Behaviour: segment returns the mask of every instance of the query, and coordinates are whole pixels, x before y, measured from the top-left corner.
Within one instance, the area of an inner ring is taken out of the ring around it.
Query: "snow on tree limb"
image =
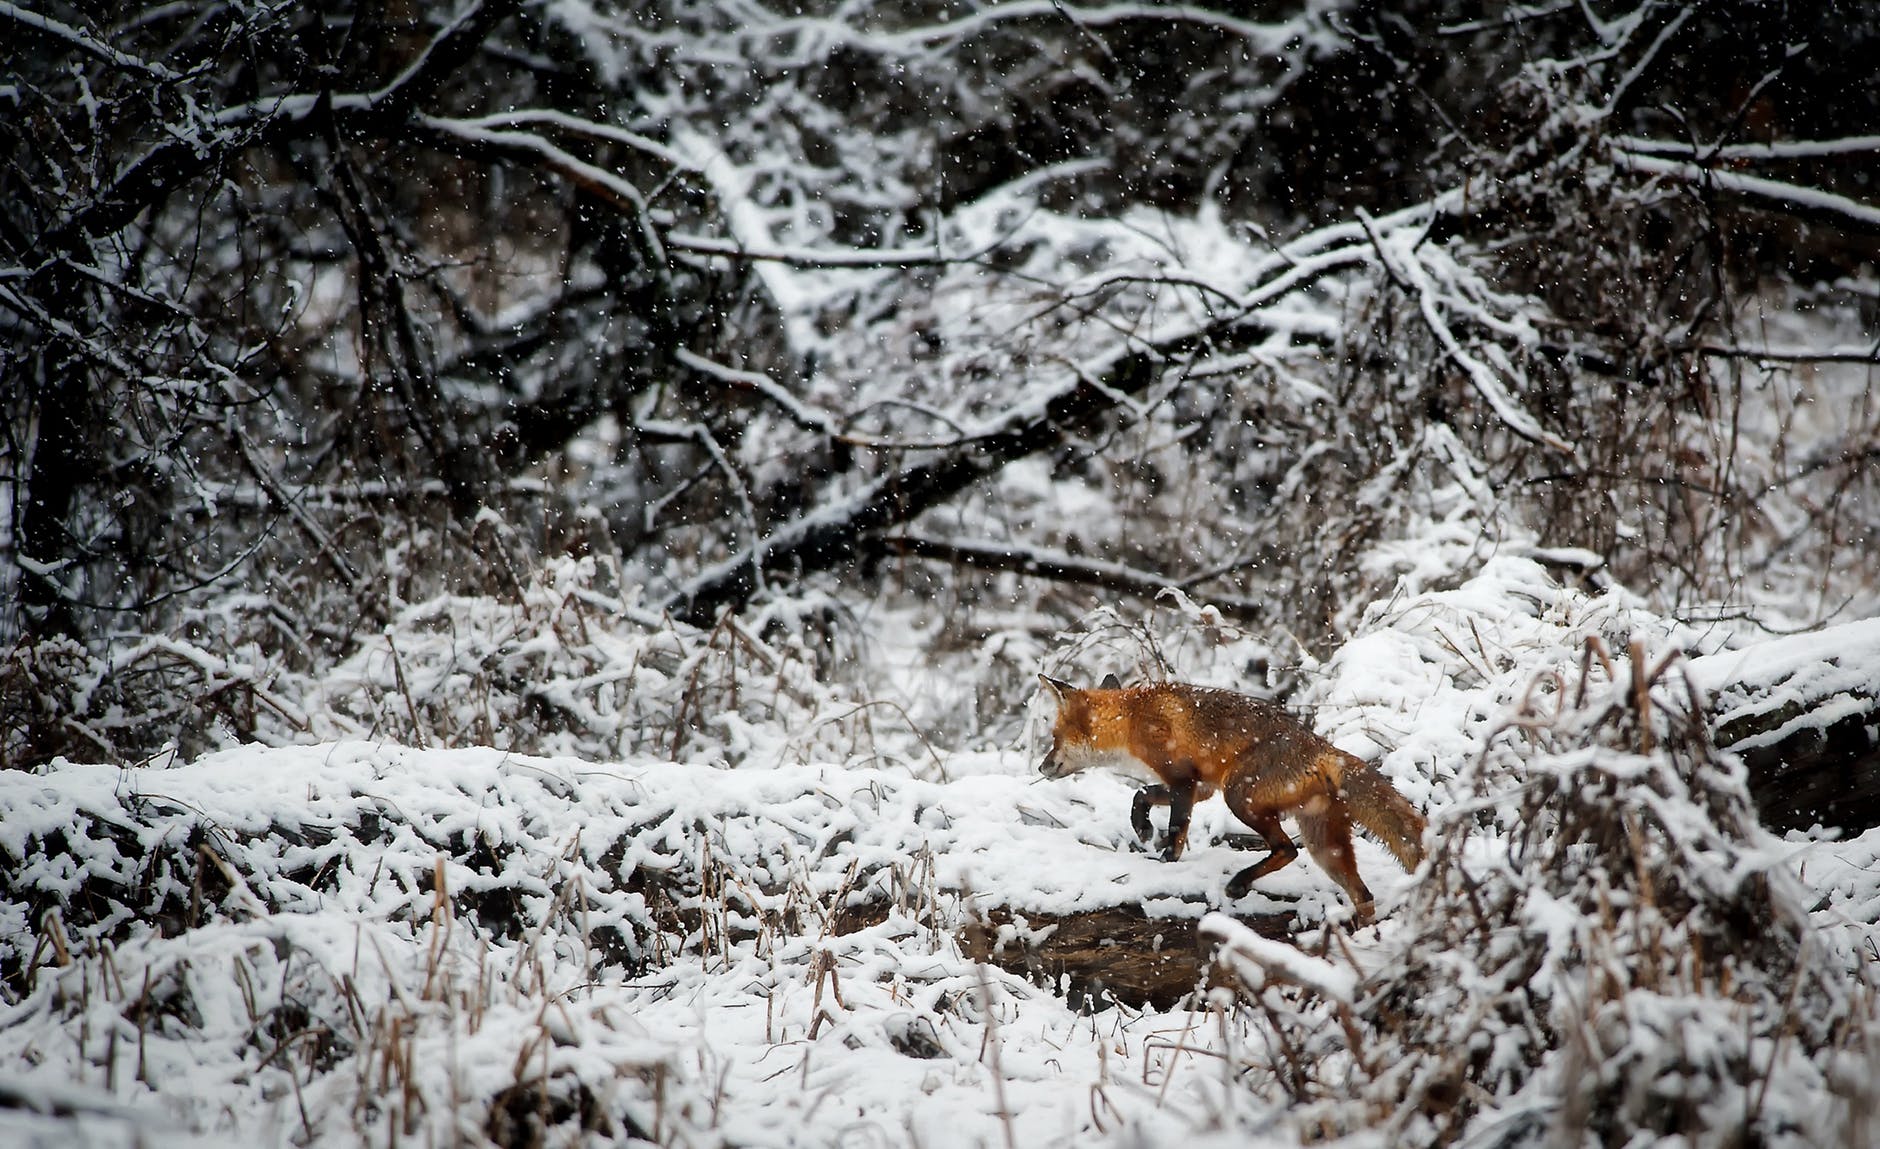
[[[1784,211],[1799,218],[1822,222],[1871,234],[1880,234],[1880,207],[1819,189],[1716,168],[1703,163],[1666,159],[1615,148],[1612,155],[1616,166],[1648,175],[1711,188],[1748,199],[1763,207]]]
[[[1880,152],[1880,135],[1861,135],[1821,140],[1778,140],[1766,142],[1702,146],[1683,141],[1655,139],[1636,136],[1617,136],[1612,143],[1625,152],[1641,155],[1671,156],[1697,160],[1786,160],[1862,154]]]
[[[1415,296],[1421,319],[1452,360],[1461,366],[1471,383],[1505,426],[1522,438],[1571,455],[1574,449],[1568,442],[1541,427],[1514,398],[1494,369],[1462,344],[1445,313],[1446,307],[1462,306],[1473,318],[1508,335],[1508,325],[1453,292],[1444,292],[1431,275],[1431,270],[1419,252],[1420,243],[1414,238],[1398,233],[1374,237],[1379,259],[1394,279]]]
[[[759,394],[782,410],[795,424],[833,439],[841,436],[829,415],[805,404],[787,389],[764,373],[734,368],[709,359],[687,349],[679,349],[674,358],[682,365],[715,381]]]
[[[899,534],[870,540],[869,549],[882,555],[907,556],[990,569],[1012,571],[1036,578],[1095,586],[1149,598],[1189,585],[1191,580],[1172,577],[1118,563],[1101,561],[1019,543],[938,539]],[[1266,604],[1254,600],[1209,594],[1204,600],[1224,613],[1247,621],[1262,618],[1269,613]]]
[[[554,109],[531,108],[495,113],[478,117],[458,117],[443,122],[465,129],[501,130],[506,128],[545,127],[599,142],[617,143],[652,156],[679,170],[698,171],[698,166],[693,160],[659,141],[617,125],[573,115]]]
[[[1216,911],[1204,916],[1199,925],[1200,934],[1222,943],[1215,959],[1231,968],[1244,985],[1256,992],[1270,985],[1294,985],[1311,991],[1332,1002],[1348,1004],[1353,1000],[1359,981],[1357,972],[1352,968],[1309,955],[1293,944],[1263,937],[1229,915]]]
[[[70,44],[91,56],[110,64],[140,72],[162,81],[173,81],[181,78],[178,73],[159,63],[153,63],[115,48],[80,29],[45,15],[26,10],[13,3],[0,0],[0,19],[8,20]]]
[[[838,268],[905,268],[969,262],[985,257],[989,248],[951,257],[935,246],[889,249],[849,249],[760,243],[746,244],[734,239],[680,232],[661,232],[652,226],[647,198],[629,179],[575,155],[538,133],[514,129],[513,125],[537,124],[603,141],[623,143],[691,174],[704,172],[706,167],[676,150],[634,132],[560,113],[532,112],[469,118],[422,117],[418,124],[437,135],[476,147],[539,160],[546,168],[608,202],[641,225],[651,252],[670,250],[736,261],[779,263],[797,269]]]
[[[606,200],[636,224],[651,262],[655,265],[664,264],[664,246],[658,229],[652,226],[646,197],[632,182],[595,164],[582,160],[536,133],[487,127],[480,122],[421,116],[417,124],[443,137],[460,140],[469,145],[537,157],[551,170],[592,194]]]
[[[413,106],[431,94],[461,67],[488,35],[520,7],[520,0],[478,0],[453,19],[392,82],[371,93],[325,94],[297,93],[266,96],[207,116],[208,135],[193,126],[174,132],[124,167],[103,193],[82,201],[38,242],[38,250],[49,254],[70,252],[90,237],[113,233],[180,187],[214,169],[231,152],[259,144],[314,134],[323,129],[320,112],[325,108],[350,129],[387,128],[402,122]]]

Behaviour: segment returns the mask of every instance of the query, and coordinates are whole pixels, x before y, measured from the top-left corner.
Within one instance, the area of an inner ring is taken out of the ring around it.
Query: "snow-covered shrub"
[[[906,710],[871,693],[855,624],[839,603],[812,590],[772,597],[709,628],[692,627],[643,608],[638,587],[623,584],[609,559],[590,556],[553,558],[521,574],[497,561],[457,590],[442,590],[430,571],[389,592],[389,623],[347,637],[351,653],[330,666],[284,623],[279,606],[259,596],[231,596],[196,609],[180,636],[134,636],[96,652],[65,639],[19,644],[0,660],[0,754],[8,765],[25,766],[57,758],[131,760],[165,752],[185,758],[250,740],[276,745],[365,737],[417,746],[491,746],[531,753],[569,753],[600,761],[656,752],[673,758],[773,764],[821,755],[932,763]],[[404,589],[424,594],[418,602],[397,601]]]
[[[876,739],[877,732],[909,733],[892,710],[873,713],[846,644],[846,628],[827,601],[813,594],[774,598],[706,629],[660,617],[641,605],[638,588],[621,585],[609,563],[590,557],[556,559],[532,571],[510,594],[444,594],[401,608],[382,633],[365,637],[353,654],[317,682],[309,722],[315,737],[381,737],[417,746],[492,746],[530,753],[566,753],[601,761],[654,752],[670,758],[774,765],[822,753],[840,759],[900,752],[907,738]]]
[[[1698,676],[1687,657],[1730,643],[1723,631],[1676,625],[1617,587],[1597,594],[1556,581],[1545,566],[1569,558],[1509,537],[1500,556],[1481,562],[1438,520],[1364,556],[1367,570],[1398,585],[1361,615],[1360,634],[1306,675],[1292,703],[1317,708],[1322,732],[1378,763],[1430,815],[1429,856],[1375,938],[1313,930],[1296,939],[1318,962],[1291,962],[1230,922],[1213,923],[1250,1038],[1233,1056],[1256,1094],[1287,1099],[1295,1128],[1313,1134],[1383,1135],[1388,1144],[1614,1144],[1679,1137],[1691,1145],[1860,1143],[1877,1110],[1864,1080],[1873,1073],[1870,899],[1811,894],[1792,869],[1798,847],[1759,828],[1740,760],[1710,742],[1711,705],[1697,684],[1745,655],[1717,653]],[[1297,976],[1326,964],[1357,987],[1334,992],[1328,979]],[[1766,673],[1789,670],[1808,656],[1786,648]],[[1854,870],[1830,888],[1865,889],[1866,875]]]
[[[263,646],[253,630],[237,627],[206,636],[129,635],[99,646],[84,647],[66,637],[21,642],[0,656],[0,763],[19,768],[58,757],[131,761],[175,749],[192,755],[239,739],[261,737],[264,731],[306,730],[297,684],[285,672],[282,658]],[[248,615],[247,602],[222,602],[223,615]],[[266,604],[261,604],[261,629],[266,627]]]
[[[1551,676],[1494,736],[1460,782],[1473,796],[1434,811],[1430,859],[1401,916],[1404,928],[1365,994],[1367,1076],[1347,1117],[1382,1124],[1396,1144],[1427,1144],[1484,1137],[1497,1144],[1608,1144],[1675,1136],[1692,1145],[1819,1144],[1844,1045],[1872,1004],[1856,960],[1806,919],[1807,896],[1788,870],[1780,844],[1757,826],[1740,763],[1711,746],[1697,695],[1676,653],[1647,660],[1642,642],[1616,663],[1590,638],[1588,667],[1575,677]]]
[[[23,1089],[53,1085],[61,1112],[152,1124],[152,1144],[184,1144],[219,1133],[345,1147],[393,1142],[609,1145],[628,1137],[702,1145],[751,1143],[751,1130],[783,1122],[820,1132],[856,1120],[847,1103],[818,1108],[799,1083],[813,1069],[819,1091],[836,1082],[886,1106],[890,1128],[933,1107],[981,1132],[998,1127],[979,1050],[1033,1079],[1041,1097],[1060,1089],[1050,1059],[1067,1056],[1056,1034],[1018,1035],[1000,1051],[997,1028],[1024,1002],[1075,1025],[1063,1003],[963,957],[954,938],[969,870],[1000,896],[1035,878],[1040,846],[1082,807],[1062,799],[1027,810],[1025,779],[987,776],[939,784],[874,766],[803,765],[736,771],[648,758],[605,766],[489,750],[421,750],[356,742],[280,749],[240,747],[182,765],[135,769],[59,764],[40,774],[0,772],[0,1141]],[[1052,876],[1060,900],[1091,895],[1074,866]],[[1043,1104],[1032,1119],[1059,1124]]]

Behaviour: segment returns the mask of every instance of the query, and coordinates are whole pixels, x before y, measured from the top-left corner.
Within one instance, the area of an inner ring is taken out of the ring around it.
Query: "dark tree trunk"
[[[30,564],[21,569],[20,588],[24,630],[40,636],[80,637],[80,628],[67,586],[74,573],[60,567],[81,562],[69,520],[81,481],[94,476],[95,454],[87,440],[89,381],[82,367],[55,345],[42,349],[32,401],[36,415],[29,465],[19,497],[18,543],[20,556]]]

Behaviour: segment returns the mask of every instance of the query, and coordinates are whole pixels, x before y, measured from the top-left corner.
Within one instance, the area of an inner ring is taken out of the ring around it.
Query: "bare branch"
[[[476,0],[438,35],[393,82],[374,92],[327,96],[305,93],[269,96],[224,110],[208,118],[207,130],[173,134],[127,165],[107,189],[87,200],[39,240],[35,247],[46,255],[68,254],[92,237],[114,233],[176,189],[216,169],[229,154],[251,146],[313,135],[325,129],[322,109],[330,109],[334,123],[344,131],[374,130],[383,132],[403,123],[412,107],[452,76],[495,27],[520,8],[520,0]]]
[[[276,509],[288,515],[330,562],[348,588],[357,589],[362,581],[357,571],[340,551],[329,535],[303,507],[299,496],[289,493],[258,453],[246,433],[237,426],[231,425],[229,435],[240,459]]]
[[[1035,578],[1094,586],[1148,598],[1190,585],[1188,580],[1171,578],[1127,565],[1080,558],[1063,552],[1013,544],[924,538],[905,534],[869,539],[866,548],[877,554],[914,557],[993,570],[1011,571]],[[1264,618],[1269,612],[1263,603],[1236,597],[1207,595],[1204,599],[1225,614],[1247,621]]]

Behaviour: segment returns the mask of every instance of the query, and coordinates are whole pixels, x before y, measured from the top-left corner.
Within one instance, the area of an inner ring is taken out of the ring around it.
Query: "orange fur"
[[[1132,825],[1145,841],[1151,837],[1148,811],[1154,804],[1170,806],[1169,831],[1161,856],[1172,861],[1184,850],[1192,804],[1220,791],[1233,814],[1268,841],[1269,855],[1236,875],[1228,884],[1229,896],[1243,896],[1254,881],[1289,864],[1299,851],[1279,822],[1293,816],[1308,853],[1352,896],[1361,922],[1370,920],[1374,902],[1357,869],[1350,831],[1354,823],[1378,837],[1408,870],[1421,862],[1424,819],[1374,766],[1335,747],[1275,705],[1229,691],[1171,683],[1123,687],[1111,677],[1099,689],[1081,690],[1040,675],[1059,703],[1052,746],[1040,770],[1051,778],[1094,767],[1116,769],[1148,781],[1132,805]]]

